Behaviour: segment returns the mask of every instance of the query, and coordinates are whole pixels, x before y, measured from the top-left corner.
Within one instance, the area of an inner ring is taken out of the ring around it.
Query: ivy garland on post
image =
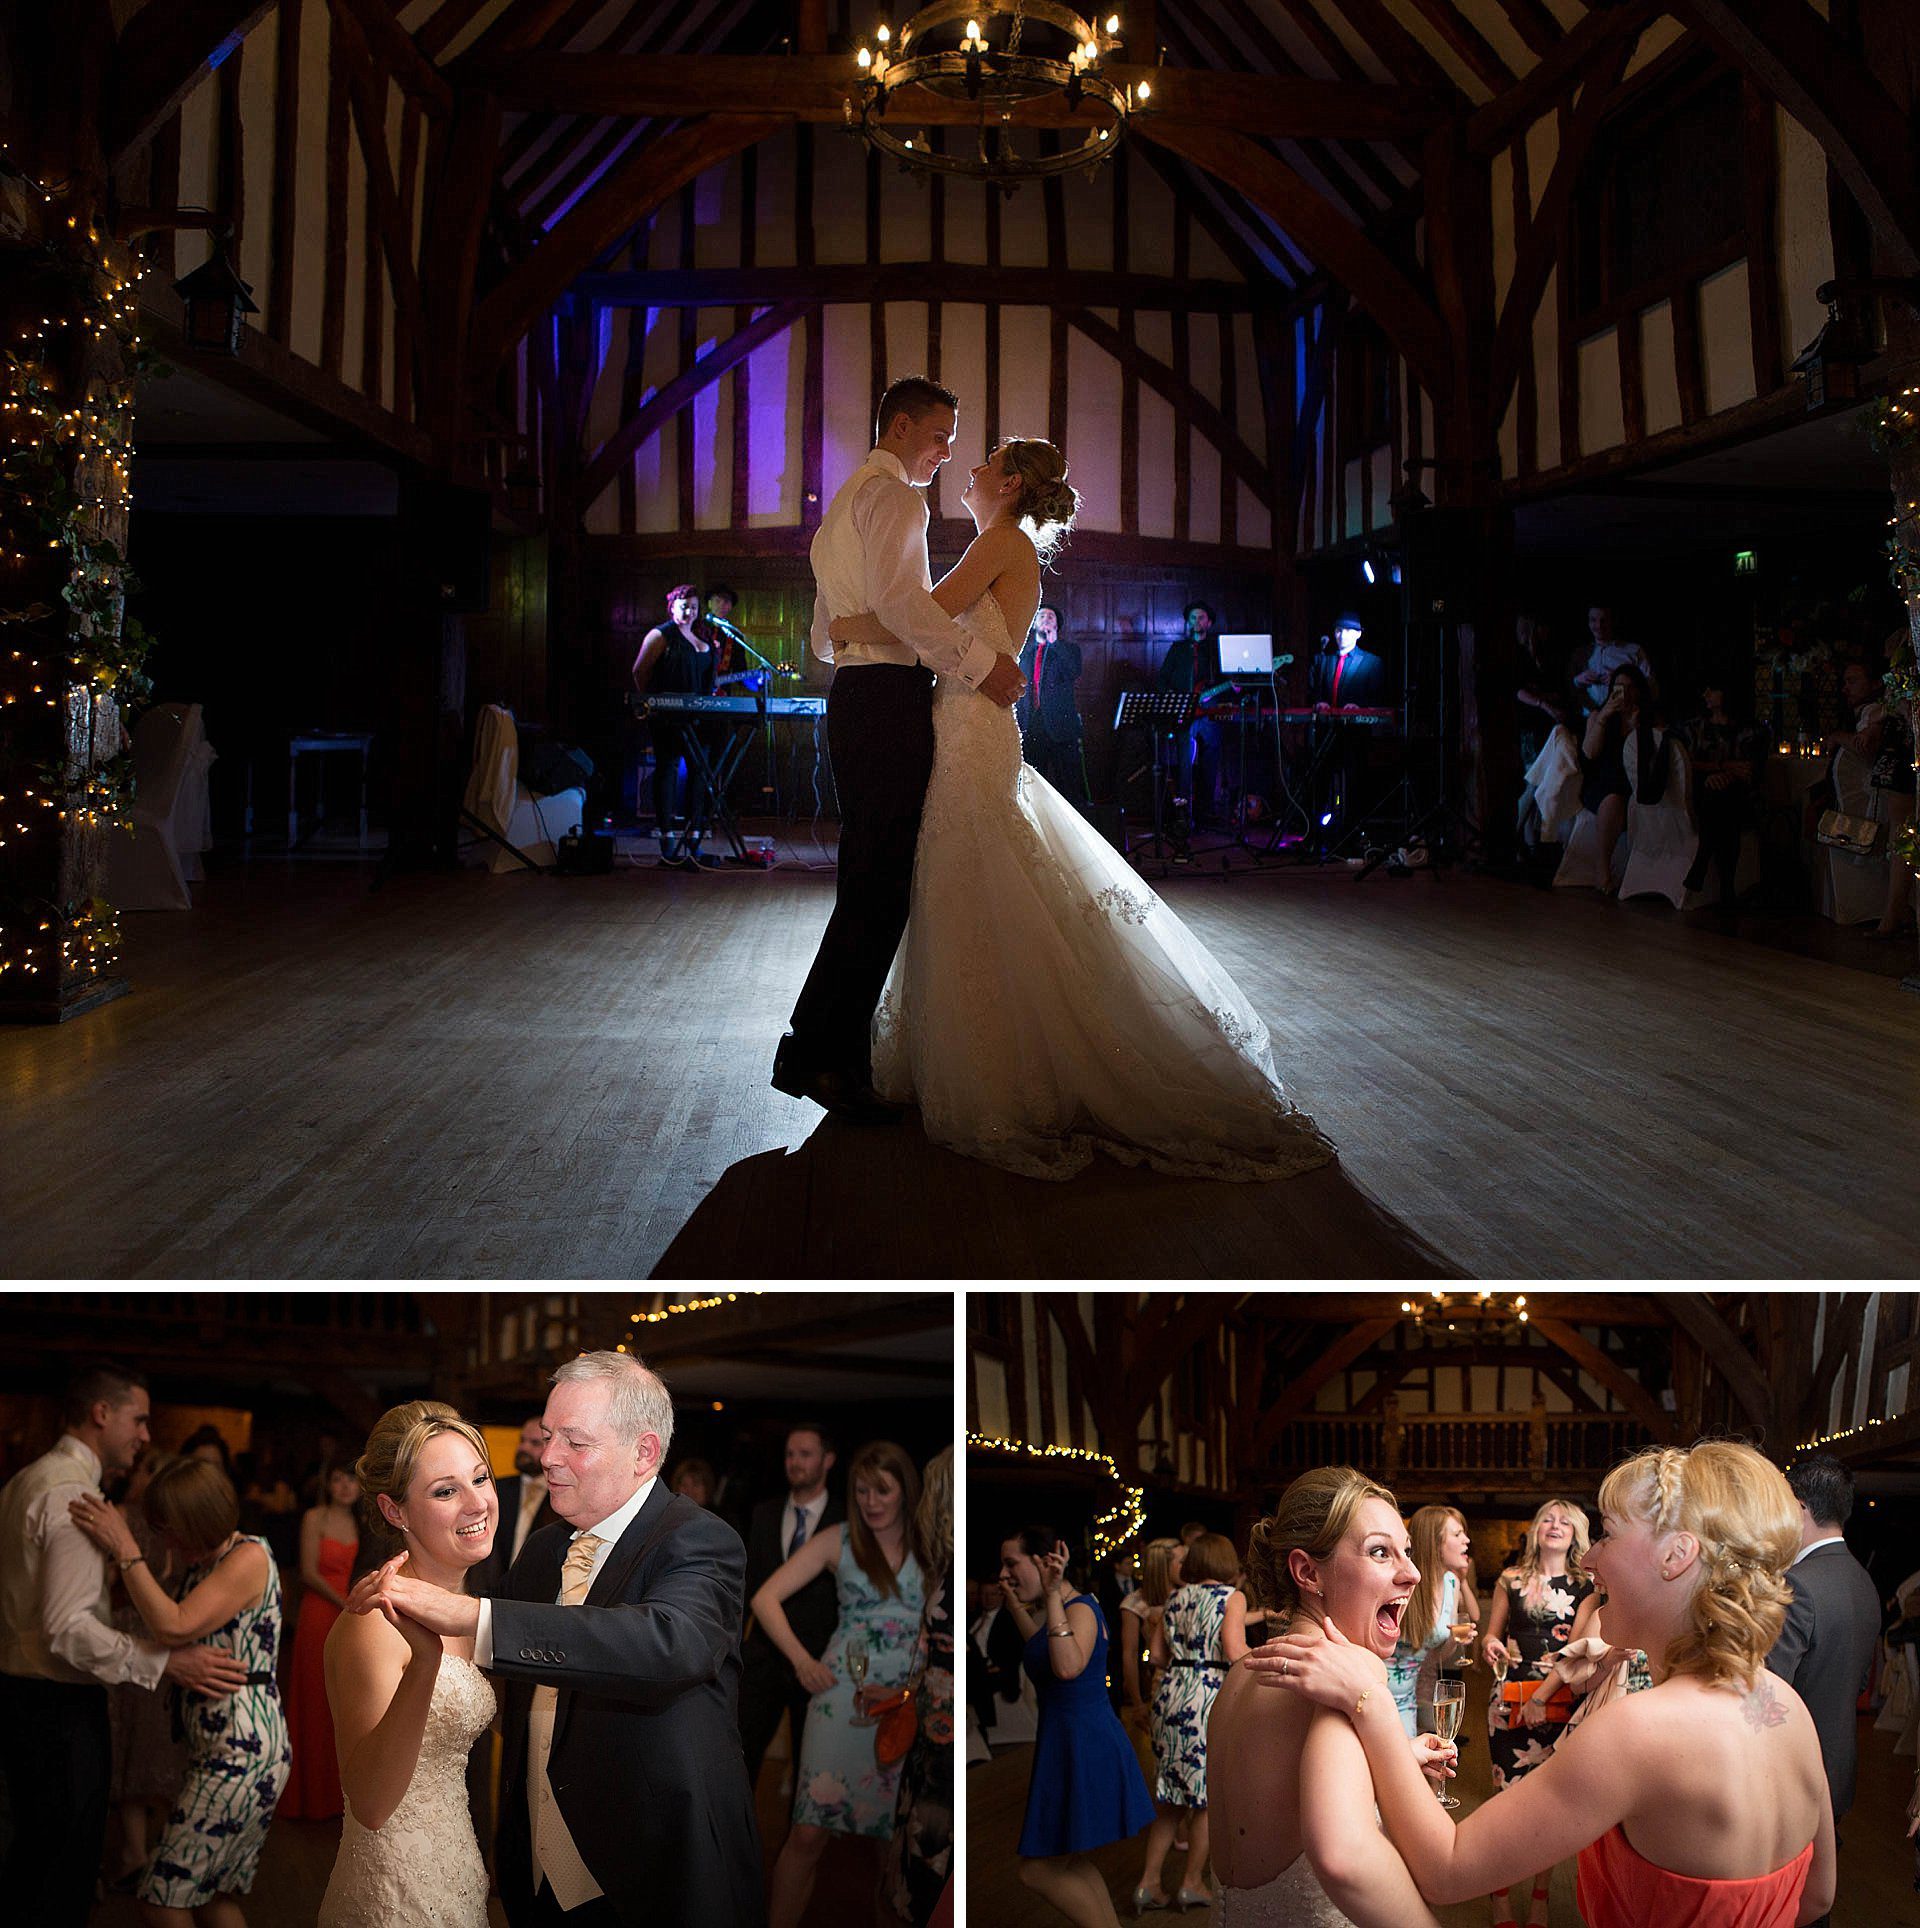
[[[60,1012],[119,960],[119,916],[97,893],[101,831],[124,825],[134,789],[125,714],[152,690],[144,667],[153,639],[124,606],[137,584],[124,559],[133,401],[141,375],[169,372],[139,343],[136,272],[110,259],[95,228],[50,212],[62,188],[32,180],[0,153],[0,185],[15,215],[25,213],[27,193],[42,203],[37,229],[17,219],[11,266],[23,297],[0,351],[0,980],[13,971],[40,981],[32,1002]]]
[[[1920,386],[1909,386],[1881,399],[1868,423],[1871,446],[1889,459],[1896,499],[1886,544],[1892,581],[1908,610],[1909,631],[1906,643],[1889,666],[1884,681],[1885,699],[1905,709],[1916,772],[1920,772],[1920,601],[1920,407]],[[1889,857],[1920,873],[1920,824],[1909,822],[1893,834]]]

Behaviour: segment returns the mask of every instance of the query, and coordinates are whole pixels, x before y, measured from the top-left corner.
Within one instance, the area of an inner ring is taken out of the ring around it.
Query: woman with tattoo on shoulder
[[[1252,1652],[1241,1664],[1267,1681],[1347,1714],[1365,1749],[1385,1829],[1427,1902],[1437,1907],[1501,1890],[1521,1874],[1578,1853],[1578,1903],[1589,1928],[1686,1921],[1695,1928],[1805,1928],[1828,1913],[1835,1889],[1835,1830],[1813,1721],[1797,1694],[1764,1667],[1790,1597],[1782,1575],[1799,1548],[1799,1512],[1782,1472],[1750,1447],[1712,1440],[1689,1449],[1651,1448],[1616,1467],[1601,1486],[1602,1532],[1586,1564],[1607,1590],[1606,1633],[1616,1665],[1640,1648],[1650,1658],[1654,1686],[1599,1708],[1533,1772],[1454,1826],[1411,1760],[1378,1656],[1328,1630],[1324,1640],[1283,1639]]]

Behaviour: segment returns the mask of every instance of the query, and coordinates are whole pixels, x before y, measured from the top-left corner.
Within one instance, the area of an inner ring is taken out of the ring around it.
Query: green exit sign
[[[1757,553],[1749,549],[1735,551],[1734,570],[1737,575],[1757,575]]]

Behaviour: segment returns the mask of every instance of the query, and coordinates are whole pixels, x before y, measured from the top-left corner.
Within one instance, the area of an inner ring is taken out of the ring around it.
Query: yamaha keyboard
[[[1399,724],[1401,711],[1394,707],[1349,707],[1321,710],[1310,707],[1277,707],[1262,703],[1257,714],[1261,722],[1315,723],[1339,722],[1371,727],[1386,727]],[[1220,702],[1198,708],[1194,715],[1230,722],[1244,714],[1251,720],[1253,716],[1252,704],[1242,706],[1229,702]]]
[[[648,697],[645,706],[655,716],[712,716],[742,718],[819,718],[826,714],[825,696],[769,696],[763,699],[739,696],[710,696],[670,692]]]

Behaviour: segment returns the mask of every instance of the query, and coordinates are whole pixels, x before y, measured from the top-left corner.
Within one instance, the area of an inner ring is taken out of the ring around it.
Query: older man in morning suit
[[[542,1460],[559,1523],[532,1534],[501,1595],[485,1602],[389,1574],[381,1584],[396,1609],[446,1635],[472,1637],[475,1662],[504,1682],[506,1746],[496,1862],[511,1928],[759,1928],[764,1919],[761,1851],[736,1722],[746,1549],[731,1526],[658,1481],[674,1424],[664,1384],[628,1353],[584,1353],[554,1373]]]
[[[1829,1785],[1836,1830],[1854,1802],[1857,1764],[1858,1700],[1866,1684],[1881,1631],[1881,1602],[1875,1583],[1847,1546],[1842,1533],[1853,1507],[1854,1483],[1845,1465],[1831,1454],[1811,1454],[1797,1462],[1787,1476],[1802,1511],[1802,1551],[1785,1576],[1793,1594],[1780,1635],[1768,1656],[1767,1666],[1797,1690],[1814,1720]]]

